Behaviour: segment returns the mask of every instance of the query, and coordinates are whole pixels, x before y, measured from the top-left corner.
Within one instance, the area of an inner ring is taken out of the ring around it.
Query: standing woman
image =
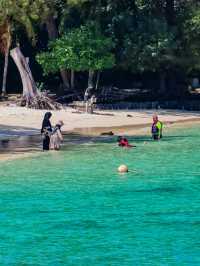
[[[41,133],[43,137],[43,151],[48,150],[49,150],[50,140],[50,136],[52,131],[52,127],[51,124],[50,119],[52,115],[52,113],[50,112],[46,112],[42,123]]]

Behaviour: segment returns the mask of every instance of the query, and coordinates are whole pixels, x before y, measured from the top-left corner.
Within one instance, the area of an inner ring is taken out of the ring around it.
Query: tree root
[[[50,98],[49,97],[42,94],[38,95],[37,95],[33,97],[32,97],[28,100],[24,97],[17,103],[21,106],[25,106],[29,108],[36,109],[55,110],[59,110],[63,108],[62,104],[61,104]]]

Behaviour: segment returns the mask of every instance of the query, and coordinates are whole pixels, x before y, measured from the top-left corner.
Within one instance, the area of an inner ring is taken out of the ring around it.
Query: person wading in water
[[[45,151],[49,150],[50,141],[50,137],[52,132],[52,126],[50,120],[50,119],[52,115],[52,113],[50,112],[46,112],[42,124],[41,132],[43,140],[43,151]]]
[[[53,150],[59,150],[61,145],[61,143],[63,140],[62,131],[61,133],[61,128],[64,124],[63,121],[59,121],[56,125],[52,132],[50,140],[50,149]]]
[[[153,122],[151,130],[152,136],[152,137],[154,140],[158,140],[162,138],[162,134],[163,124],[162,122],[158,120],[158,117],[159,116],[155,115],[153,117]]]

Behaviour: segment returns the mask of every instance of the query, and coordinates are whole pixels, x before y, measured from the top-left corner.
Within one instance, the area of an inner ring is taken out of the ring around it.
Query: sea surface
[[[131,143],[135,144],[137,148],[127,149],[117,147],[115,137],[90,138],[86,141],[75,145],[65,144],[61,152],[45,153],[37,157],[0,162],[0,265],[18,266],[33,265],[49,266],[70,265],[78,266],[135,265],[162,266],[175,265],[186,266],[200,265],[200,127],[196,126],[186,129],[174,129],[166,132],[162,141],[153,143],[148,136],[130,138]],[[120,164],[126,164],[131,172],[121,175],[117,173],[117,169]]]

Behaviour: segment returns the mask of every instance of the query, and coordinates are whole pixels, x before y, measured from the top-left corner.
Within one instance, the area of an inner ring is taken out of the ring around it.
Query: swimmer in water
[[[117,140],[118,142],[118,146],[123,147],[129,148],[134,147],[136,146],[134,146],[129,144],[128,140],[124,137],[120,136],[119,136]]]

